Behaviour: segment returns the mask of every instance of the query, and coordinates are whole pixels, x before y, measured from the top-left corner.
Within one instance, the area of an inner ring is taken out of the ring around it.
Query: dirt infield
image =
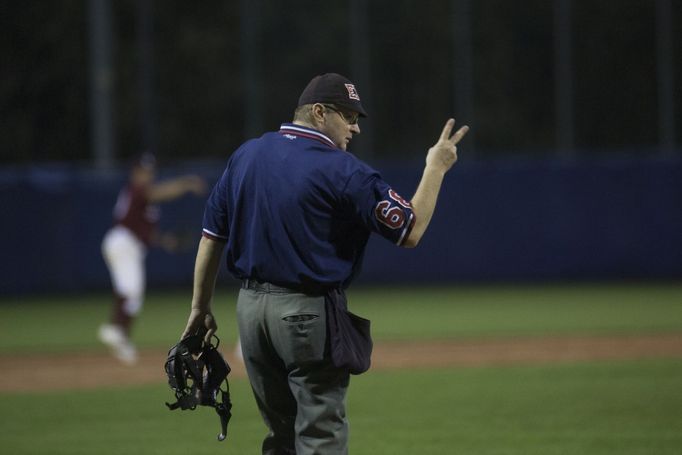
[[[520,338],[471,341],[446,341],[377,343],[374,350],[372,370],[411,368],[466,367],[492,365],[512,365],[546,363],[653,358],[682,358],[682,333],[673,334],[625,336]],[[113,387],[162,383],[166,380],[163,366],[167,351],[153,350],[142,350],[139,364],[132,366],[123,366],[105,352],[56,354],[48,356],[42,355],[0,355],[0,363],[6,366],[0,378],[0,392],[43,391]],[[243,365],[231,355],[233,350],[229,347],[223,352],[233,369],[231,377],[245,377]]]

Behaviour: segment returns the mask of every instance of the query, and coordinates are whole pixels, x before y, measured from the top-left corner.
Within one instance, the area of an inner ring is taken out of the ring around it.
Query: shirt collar
[[[290,123],[285,123],[281,125],[279,132],[282,134],[287,134],[313,139],[321,142],[333,148],[337,148],[336,144],[326,135],[314,129],[307,127]]]

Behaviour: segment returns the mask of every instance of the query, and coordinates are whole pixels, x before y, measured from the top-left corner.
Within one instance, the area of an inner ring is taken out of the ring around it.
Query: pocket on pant
[[[294,365],[323,360],[326,335],[326,325],[323,318],[320,315],[311,313],[300,313],[282,316],[281,328],[283,352],[281,352],[284,361],[289,365]]]
[[[315,314],[311,314],[295,314],[282,317],[282,320],[288,323],[299,323],[308,322],[319,318],[319,315]]]

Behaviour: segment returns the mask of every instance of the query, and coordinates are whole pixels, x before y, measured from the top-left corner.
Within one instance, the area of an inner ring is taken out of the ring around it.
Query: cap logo
[[[355,100],[360,101],[360,98],[354,85],[355,84],[351,84],[347,83],[345,84],[344,84],[348,92],[348,94],[349,98]]]

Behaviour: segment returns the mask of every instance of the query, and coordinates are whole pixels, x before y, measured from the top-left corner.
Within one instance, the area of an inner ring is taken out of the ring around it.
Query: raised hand
[[[460,128],[452,135],[451,134],[456,121],[452,118],[447,121],[437,142],[428,151],[426,159],[426,165],[433,167],[445,173],[452,167],[457,160],[457,148],[456,146],[469,130],[469,127],[465,125]]]

